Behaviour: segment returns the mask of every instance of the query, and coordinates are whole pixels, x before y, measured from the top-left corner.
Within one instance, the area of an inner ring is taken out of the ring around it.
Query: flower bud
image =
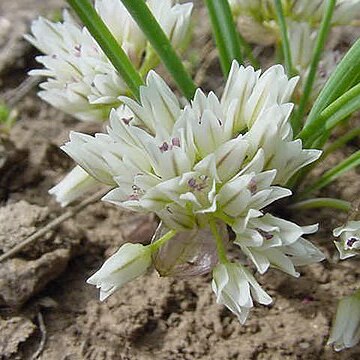
[[[355,346],[358,342],[360,338],[360,292],[358,291],[353,294],[354,295],[344,297],[339,302],[335,319],[328,342],[328,345],[333,344],[336,351],[338,351]]]
[[[148,268],[151,264],[151,247],[139,244],[135,244],[127,243],[122,245],[118,251],[108,259],[98,271],[87,280],[88,284],[96,285],[100,290],[100,301],[104,300],[122,286],[126,283],[136,278],[145,273]]]

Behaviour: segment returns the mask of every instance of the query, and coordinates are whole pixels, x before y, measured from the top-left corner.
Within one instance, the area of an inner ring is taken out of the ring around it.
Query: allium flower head
[[[121,103],[119,96],[128,94],[129,90],[126,84],[86,29],[77,24],[71,16],[65,11],[63,16],[65,21],[55,23],[43,18],[34,21],[31,27],[32,34],[24,37],[41,51],[44,55],[37,57],[37,61],[42,64],[45,68],[30,71],[31,75],[45,76],[48,80],[40,85],[42,89],[38,94],[42,99],[65,112],[85,121],[102,121],[107,120],[111,108],[118,107]],[[151,63],[152,67],[157,65],[158,61],[154,53],[152,59],[145,56],[150,47],[144,35],[125,8],[119,0],[95,0],[95,6],[100,16],[137,69],[140,69],[145,58]],[[148,0],[147,4],[175,48],[181,48],[188,32],[192,8],[192,4],[174,4],[174,0]]]
[[[353,295],[342,298],[339,302],[337,310],[335,319],[328,342],[329,345],[334,345],[335,350],[338,351],[355,346],[359,342],[360,338],[360,294],[357,290]]]
[[[355,256],[360,253],[360,221],[356,221],[352,220],[347,222],[346,224],[333,230],[333,236],[341,238],[334,242],[340,254],[340,259],[344,259]]]
[[[288,179],[298,170],[319,157],[320,152],[316,150],[303,150],[300,140],[293,141],[289,118],[293,106],[287,102],[296,84],[297,78],[288,80],[281,65],[272,67],[262,74],[251,67],[243,67],[234,62],[221,100],[213,93],[206,94],[198,88],[192,101],[182,109],[176,97],[162,79],[154,72],[149,73],[145,86],[140,89],[140,103],[126,97],[120,98],[124,105],[111,113],[107,134],[87,135],[71,132],[70,141],[62,147],[82,168],[97,180],[114,188],[102,199],[131,210],[156,213],[166,228],[181,232],[189,231],[195,242],[196,234],[203,236],[208,225],[216,219],[216,227],[226,229],[226,225],[231,226],[237,236],[236,243],[242,251],[252,259],[260,271],[264,273],[270,265],[297,276],[294,266],[320,261],[323,257],[322,253],[301,237],[315,231],[316,227],[300,227],[292,223],[264,214],[264,208],[279,199],[289,196],[291,191],[283,187]],[[240,319],[244,319],[253,302],[233,299],[239,307],[235,309],[229,294],[236,294],[237,290],[232,290],[235,276],[246,280],[254,291],[255,297],[260,294],[255,281],[239,264],[235,265],[236,274],[229,270],[232,266],[220,259],[222,265],[214,270],[214,288],[220,301],[237,313]],[[215,266],[212,260],[207,262],[209,271]],[[162,268],[171,269],[171,264],[162,262]],[[210,248],[204,241],[200,248]]]

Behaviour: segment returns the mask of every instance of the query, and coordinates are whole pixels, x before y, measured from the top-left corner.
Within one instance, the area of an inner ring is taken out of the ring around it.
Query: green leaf
[[[321,160],[325,159],[328,155],[335,151],[356,137],[360,136],[360,127],[353,129],[348,132],[344,135],[338,138],[332,143],[328,146],[325,149],[322,155]]]
[[[313,147],[316,139],[317,139],[325,133],[330,135],[330,131],[338,125],[343,123],[343,120],[348,119],[351,114],[360,109],[360,83],[353,87],[337,99],[323,110],[317,118],[315,118],[313,122],[314,126],[317,125],[317,131],[314,130],[313,134],[309,136],[305,144],[306,145]],[[327,137],[325,140],[329,139]]]
[[[143,83],[142,79],[132,64],[130,60],[95,10],[88,0],[67,0],[67,1],[77,14],[90,33],[94,38],[128,86],[135,98],[139,99],[139,88]]]
[[[118,0],[122,2],[138,25],[144,33],[150,43],[173,78],[184,95],[188,100],[192,99],[196,89],[196,87],[166,35],[144,1],[145,0]]]
[[[346,172],[360,165],[360,150],[357,151],[350,156],[341,162],[336,166],[330,170],[326,172],[314,183],[308,187],[303,190],[296,198],[302,198],[310,193],[320,189],[337,179],[340,176]]]
[[[322,111],[321,116],[324,119],[326,119],[325,128],[328,130],[334,129],[333,128],[354,112],[360,109],[360,83],[359,83],[337,99],[324,110]]]
[[[331,198],[316,198],[312,199],[309,199],[289,205],[289,209],[294,210],[302,210],[318,208],[323,208],[325,207],[339,209],[337,210],[350,211],[351,209],[351,204],[348,202],[343,200]]]
[[[310,63],[308,75],[305,81],[298,109],[295,115],[292,120],[293,129],[296,135],[301,128],[303,117],[304,117],[306,109],[312,90],[316,75],[318,64],[320,60],[323,49],[325,45],[326,41],[331,25],[331,20],[334,9],[337,0],[327,0],[327,2],[324,16],[322,20],[312,55],[312,58]]]
[[[303,140],[305,145],[311,144],[313,142],[314,134],[320,134],[323,130],[325,123],[320,119],[320,115],[324,109],[344,94],[356,84],[359,82],[360,54],[360,38],[346,54],[329,79],[320,93],[311,110],[304,127],[298,136]]]
[[[205,0],[205,1],[210,17],[212,28],[219,54],[221,66],[224,75],[227,76],[230,70],[232,61],[235,59],[240,63],[242,63],[242,56],[240,46],[240,40],[232,16],[229,4],[227,0]]]
[[[290,49],[288,34],[286,21],[284,16],[283,7],[281,1],[282,0],[275,0],[275,9],[279,27],[280,28],[281,40],[282,47],[285,63],[285,67],[288,75],[291,76],[295,74],[296,72],[294,71],[292,63],[291,48]]]

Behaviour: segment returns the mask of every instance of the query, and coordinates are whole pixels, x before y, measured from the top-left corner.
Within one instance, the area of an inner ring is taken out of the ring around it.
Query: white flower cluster
[[[37,61],[42,64],[45,68],[30,71],[30,75],[38,75],[46,77],[47,81],[40,85],[42,89],[39,93],[40,97],[55,107],[81,120],[102,122],[108,119],[111,108],[118,107],[121,103],[119,96],[129,94],[127,85],[104,54],[100,47],[85,28],[76,23],[69,13],[64,11],[63,15],[64,21],[55,23],[43,18],[34,21],[31,27],[32,35],[25,35],[26,39],[41,51],[44,55],[37,57]],[[95,0],[95,7],[99,15],[107,26],[119,44],[127,54],[136,68],[145,72],[158,64],[158,60],[144,35],[125,8],[119,0]],[[173,0],[148,0],[147,4],[175,48],[179,50],[183,45],[188,33],[193,3],[175,4]]]
[[[293,66],[297,69],[302,78],[306,76],[310,63],[320,23],[324,14],[327,2],[322,0],[282,0],[282,4],[287,23],[290,49],[291,49],[292,59]],[[280,32],[278,27],[274,1],[270,0],[230,0],[232,10],[237,19],[238,26],[241,33],[248,42],[267,46],[276,43],[280,41]],[[355,24],[355,20],[359,19],[360,9],[360,0],[341,0],[336,2],[332,18],[332,26]],[[320,64],[318,74],[317,80],[315,84],[314,94],[316,95],[328,77],[335,68],[339,59],[339,53],[332,51],[326,51]]]
[[[72,132],[69,141],[62,147],[86,172],[99,181],[114,188],[102,199],[130,210],[156,213],[166,228],[179,233],[206,229],[215,222],[217,229],[230,225],[236,235],[235,244],[254,264],[262,274],[271,266],[298,277],[295,267],[323,260],[323,254],[302,236],[316,231],[317,226],[302,227],[266,213],[264,209],[275,201],[291,195],[291,191],[283,187],[289,178],[301,168],[317,159],[321,152],[317,150],[304,150],[300,140],[293,140],[289,117],[293,107],[288,101],[299,78],[288,79],[282,66],[275,65],[263,73],[233,62],[221,100],[212,92],[206,96],[199,88],[192,101],[183,108],[168,86],[155,72],[151,71],[147,78],[146,86],[140,88],[140,103],[126,97],[119,97],[124,105],[111,112],[107,134],[97,134],[93,136]],[[271,300],[246,268],[239,263],[229,262],[224,254],[219,253],[219,262],[213,269],[213,288],[219,302],[224,304],[244,322],[253,303],[252,298],[263,304],[268,304]],[[124,283],[124,272],[126,267],[122,262],[119,270],[109,259],[90,281],[100,287],[103,299]],[[148,256],[144,261],[143,251],[154,252],[154,246],[158,249],[162,243],[161,239],[146,247],[142,247],[140,253],[131,253],[129,264],[136,266],[136,276],[149,266]],[[126,244],[114,257],[128,256],[130,247]]]

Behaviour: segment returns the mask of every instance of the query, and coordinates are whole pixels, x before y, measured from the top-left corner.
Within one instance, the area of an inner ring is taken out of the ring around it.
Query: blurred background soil
[[[357,259],[339,262],[332,241],[331,230],[345,220],[343,215],[333,211],[325,210],[286,215],[303,225],[319,222],[321,231],[310,239],[326,252],[327,260],[319,264],[302,268],[300,279],[294,279],[274,269],[257,279],[275,301],[270,307],[256,306],[245,325],[240,325],[236,317],[223,307],[216,304],[210,287],[211,275],[201,276],[189,280],[161,278],[153,271],[129,284],[102,303],[98,300],[98,291],[85,282],[122,243],[132,241],[148,243],[157,224],[154,217],[128,213],[108,204],[98,202],[89,206],[79,214],[45,235],[12,258],[0,264],[0,359],[108,360],[113,359],[165,360],[222,359],[360,359],[360,347],[336,354],[326,343],[338,298],[351,293],[359,279],[359,263]],[[47,191],[61,179],[74,164],[58,147],[67,140],[70,129],[90,133],[101,131],[101,125],[81,123],[43,103],[36,95],[36,86],[27,80],[27,70],[37,66],[33,57],[38,53],[21,38],[28,31],[31,20],[40,15],[56,18],[64,2],[57,0],[0,0],[0,98],[7,100],[20,97],[14,104],[19,116],[7,140],[0,146],[0,254],[9,250],[35,231],[66,211],[58,206]],[[202,83],[204,89],[219,89],[222,84],[215,51],[211,51],[208,24],[196,20],[195,43],[202,49],[196,70],[198,83]],[[351,201],[359,197],[360,174],[353,170],[328,187],[322,194]],[[329,168],[359,147],[359,143],[355,142],[341,152],[335,153],[318,172]],[[203,18],[202,9],[198,8],[198,19]],[[197,53],[197,49],[190,50],[190,57]]]

